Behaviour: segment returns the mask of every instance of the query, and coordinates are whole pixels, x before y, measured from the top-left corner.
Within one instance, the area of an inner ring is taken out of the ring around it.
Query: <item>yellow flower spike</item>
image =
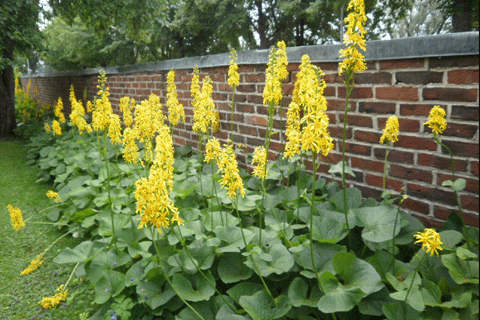
[[[346,48],[340,50],[340,58],[345,57],[344,61],[339,64],[339,75],[346,71],[361,72],[367,69],[364,57],[359,51],[359,49],[366,51],[366,45],[365,36],[366,32],[364,28],[364,25],[367,20],[365,12],[364,0],[351,0],[348,6],[348,10],[352,10],[345,19],[345,21],[347,28],[343,41],[347,46]]]
[[[11,224],[13,228],[17,231],[23,227],[25,227],[25,224],[22,217],[22,213],[20,209],[19,208],[15,208],[10,204],[7,206],[7,210],[8,208],[11,219]]]
[[[62,132],[60,124],[57,120],[53,120],[52,125],[52,129],[54,133],[54,135],[62,135]]]
[[[258,146],[254,151],[253,155],[252,164],[257,163],[257,165],[254,170],[253,172],[253,176],[255,176],[263,180],[268,176],[269,169],[265,167],[267,166],[266,158],[267,154],[266,149],[262,146]]]
[[[265,88],[263,94],[263,103],[266,105],[278,105],[282,98],[282,83],[284,79],[288,76],[287,65],[288,67],[288,61],[286,53],[286,44],[282,41],[277,42],[277,49],[272,47],[272,49],[266,71],[266,81]]]
[[[52,130],[49,124],[48,123],[44,123],[45,131],[48,133],[50,133]]]
[[[382,143],[382,144],[387,140],[388,140],[393,143],[398,141],[399,128],[399,124],[398,117],[396,116],[390,116],[386,122],[386,126],[380,139],[380,143]]]
[[[119,106],[122,113],[123,121],[126,127],[130,127],[133,123],[132,111],[134,104],[134,99],[130,100],[130,98],[126,96],[120,99],[120,104]]]
[[[63,201],[62,200],[58,193],[51,190],[50,190],[46,193],[47,197],[48,197],[58,203],[59,202]]]
[[[37,269],[42,265],[44,261],[40,259],[44,258],[43,257],[43,254],[39,254],[41,255],[37,255],[37,257],[31,261],[30,265],[19,274],[23,275],[27,275],[31,273]]]
[[[235,153],[232,145],[224,145],[224,147],[220,149],[219,153],[217,157],[217,164],[219,168],[218,172],[222,173],[222,178],[220,182],[223,188],[228,189],[227,193],[230,199],[235,199],[237,195],[237,190],[244,198],[245,192],[242,179],[239,174],[238,165],[236,159]]]
[[[209,139],[205,147],[206,152],[204,161],[208,163],[209,163],[213,160],[216,160],[220,154],[221,148],[220,143],[217,138],[212,138],[210,139]]]
[[[120,144],[122,141],[121,125],[120,118],[117,114],[112,113],[110,116],[108,131],[108,135],[110,139],[113,144]]]
[[[428,125],[432,130],[434,134],[442,134],[444,130],[445,130],[447,126],[447,122],[445,118],[446,114],[445,110],[438,105],[435,105],[430,111],[428,119],[429,120],[424,123],[424,125]]]
[[[47,309],[51,309],[57,306],[61,301],[65,301],[68,294],[68,289],[64,289],[64,285],[62,285],[57,288],[58,293],[56,294],[52,297],[43,297],[42,301],[38,303],[44,308]]]
[[[57,120],[61,123],[65,123],[65,117],[63,113],[63,102],[61,98],[58,98],[57,102],[54,105],[54,115],[59,119]]]
[[[76,126],[81,134],[85,131],[90,132],[92,131],[90,124],[88,124],[84,118],[85,114],[85,110],[83,106],[81,101],[77,101],[76,97],[75,96],[73,85],[70,88],[70,97],[71,107],[70,120],[72,123],[72,125]]]
[[[139,155],[139,150],[136,141],[137,136],[136,131],[129,127],[125,129],[123,136],[123,145],[124,149],[123,152],[123,156],[126,162],[129,163],[137,164],[138,163]]]
[[[213,91],[211,78],[208,76],[206,76],[203,81],[202,88],[201,92],[197,93],[196,94],[193,119],[194,121],[193,128],[192,128],[195,132],[204,134],[208,133],[209,126],[214,132],[219,129],[219,114],[215,110],[215,104],[211,96]]]
[[[169,116],[169,121],[174,128],[178,123],[181,118],[184,123],[185,121],[185,114],[184,110],[183,105],[179,103],[178,98],[177,89],[175,83],[175,72],[172,68],[169,72],[167,76],[167,104]]]
[[[439,234],[432,228],[426,228],[423,232],[419,232],[413,236],[418,240],[414,242],[416,243],[414,244],[420,243],[422,244],[422,248],[426,253],[430,253],[430,256],[433,256],[434,252],[438,257],[439,255],[437,250],[444,250],[440,247],[443,243],[442,241],[441,243],[441,238]]]
[[[228,82],[229,86],[233,88],[238,86],[239,84],[240,78],[240,74],[237,72],[238,68],[236,61],[238,58],[238,56],[234,48],[231,50],[230,59],[231,57],[228,73]]]

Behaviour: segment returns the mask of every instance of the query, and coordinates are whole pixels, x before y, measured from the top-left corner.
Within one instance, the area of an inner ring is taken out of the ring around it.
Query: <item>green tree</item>
[[[451,16],[452,20],[453,32],[478,31],[479,25],[479,12],[478,7],[479,5],[478,0],[429,0],[439,4],[439,8],[448,16]]]
[[[39,0],[3,0],[0,3],[0,137],[6,137],[11,135],[16,125],[15,120],[15,100],[14,77],[13,65],[15,53],[25,53],[34,49],[40,41],[40,34],[38,29],[39,15],[42,10],[39,4]]]

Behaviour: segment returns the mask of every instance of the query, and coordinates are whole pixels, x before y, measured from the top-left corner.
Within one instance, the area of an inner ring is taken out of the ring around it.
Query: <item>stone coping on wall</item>
[[[479,55],[479,32],[465,32],[448,34],[387,40],[367,41],[366,61],[373,61],[435,57]],[[195,67],[202,68],[228,66],[231,59],[229,53],[209,55],[159,61],[132,65],[103,68],[108,75],[144,72],[149,72],[170,70],[191,69]],[[289,63],[301,62],[301,58],[304,54],[308,54],[313,62],[340,62],[339,51],[344,44],[332,44],[330,45],[318,45],[295,47],[288,47],[287,52]],[[259,50],[238,51],[237,65],[246,65],[267,64],[269,59],[269,49]],[[57,72],[48,72],[32,75],[21,76],[26,78],[94,75],[99,73],[102,68],[89,68],[91,69]]]

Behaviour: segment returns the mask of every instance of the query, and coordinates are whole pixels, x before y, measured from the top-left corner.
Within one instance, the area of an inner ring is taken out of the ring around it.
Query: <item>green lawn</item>
[[[45,296],[52,296],[56,294],[56,288],[67,280],[74,266],[66,265],[57,265],[51,261],[64,247],[73,247],[81,241],[68,236],[62,239],[51,248],[45,256],[43,265],[38,269],[29,275],[20,275],[21,271],[29,265],[31,260],[41,253],[54,241],[65,233],[50,225],[46,224],[33,224],[29,221],[48,222],[48,218],[40,210],[56,204],[45,196],[47,191],[53,189],[52,185],[36,183],[37,168],[29,166],[25,166],[27,149],[23,140],[0,141],[0,320],[31,319],[80,319],[80,314],[85,313],[91,316],[94,312],[93,297],[93,290],[89,288],[89,284],[74,276],[69,285],[69,294],[66,303],[61,304],[52,310],[45,310],[37,303]],[[7,208],[8,203],[21,209],[27,226],[16,232],[11,226],[9,214]]]

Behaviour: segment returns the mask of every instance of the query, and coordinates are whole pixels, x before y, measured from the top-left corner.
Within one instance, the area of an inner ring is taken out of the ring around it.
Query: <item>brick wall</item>
[[[451,164],[449,154],[434,142],[428,128],[423,125],[433,105],[441,105],[447,112],[448,127],[442,136],[442,142],[450,148],[454,154],[456,177],[467,180],[467,188],[459,194],[467,223],[478,228],[479,186],[479,65],[477,32],[476,51],[445,53],[456,50],[459,46],[451,43],[429,54],[419,53],[417,57],[405,53],[405,57],[368,56],[368,48],[391,48],[399,44],[395,40],[367,43],[368,70],[357,76],[347,121],[347,160],[357,176],[348,182],[361,189],[365,197],[381,198],[385,147],[379,140],[388,117],[396,114],[399,118],[401,135],[390,153],[387,171],[387,188],[399,192],[405,190],[409,196],[403,207],[430,224],[439,225],[457,205],[451,189],[441,186],[442,182],[451,178]],[[176,82],[179,101],[184,105],[187,118],[186,130],[178,129],[174,131],[175,142],[180,145],[187,144],[197,147],[198,137],[191,129],[193,113],[189,89],[194,63],[200,66],[200,79],[209,74],[213,81],[213,97],[221,119],[221,129],[215,136],[226,141],[230,128],[230,105],[233,93],[227,82],[228,54],[208,56],[216,62],[204,61],[204,57],[172,61],[162,65],[145,65],[122,68],[107,68],[107,85],[110,89],[112,103],[117,111],[120,98],[127,95],[139,102],[153,93],[160,96],[164,107],[166,96],[166,75],[171,68],[176,69]],[[264,141],[267,112],[262,97],[268,51],[239,52],[240,85],[237,89],[233,119],[234,129],[233,142],[247,145],[245,152],[249,153]],[[326,73],[328,108],[331,133],[335,140],[335,148],[324,162],[321,175],[330,180],[327,163],[337,163],[341,158],[341,140],[344,116],[345,90],[342,77],[337,75],[338,57],[317,57],[320,46],[288,49],[290,74],[283,86],[283,116],[279,109],[275,121],[275,128],[281,134],[287,108],[291,99],[301,54],[310,53],[313,61]],[[68,110],[68,87],[73,83],[78,100],[82,97],[84,88],[88,89],[88,99],[92,100],[96,92],[98,68],[81,72],[61,73],[32,77],[32,92],[35,85],[38,90],[37,98],[50,104],[60,96]],[[272,159],[280,155],[283,136],[278,134],[273,136],[271,145]],[[240,154],[237,159],[247,167],[246,154]],[[427,42],[445,39],[441,37],[428,37]],[[22,85],[26,85],[29,77],[22,77]],[[252,62],[252,56],[262,56]]]

